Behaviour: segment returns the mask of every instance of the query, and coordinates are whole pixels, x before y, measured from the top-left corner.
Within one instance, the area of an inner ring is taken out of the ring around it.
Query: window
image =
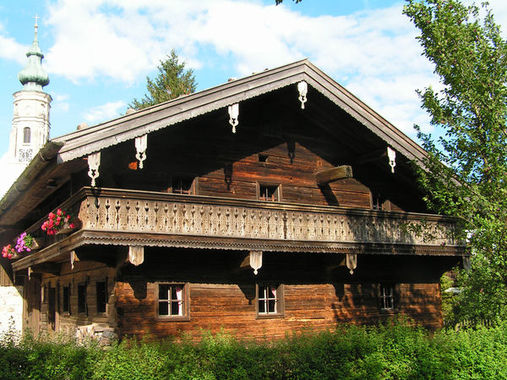
[[[98,281],[100,282],[96,282],[96,301],[97,313],[106,313],[107,297],[107,281]]]
[[[258,154],[258,161],[261,163],[266,163],[268,160],[268,155],[266,154]]]
[[[82,283],[84,284],[78,284],[78,289],[77,287],[78,293],[78,313],[87,313],[87,287],[86,283]]]
[[[31,131],[29,127],[25,127],[23,130],[23,143],[25,144],[29,144],[31,141]]]
[[[280,200],[279,191],[279,185],[271,185],[259,184],[259,200],[269,201],[272,202],[276,202]]]
[[[62,312],[65,313],[70,314],[70,286],[66,285],[68,286],[63,286],[63,293],[62,308]]]
[[[273,285],[263,284],[257,284],[257,312],[258,316],[262,316],[267,317],[281,315],[283,314],[283,294],[282,287]]]
[[[158,284],[158,314],[160,317],[181,318],[187,317],[187,302],[186,293],[187,293],[185,284]]]
[[[380,286],[380,306],[382,310],[393,310],[394,308],[394,285],[382,284]]]
[[[194,184],[194,178],[188,177],[173,177],[171,182],[171,187],[172,193],[185,194],[193,194],[195,193]]]

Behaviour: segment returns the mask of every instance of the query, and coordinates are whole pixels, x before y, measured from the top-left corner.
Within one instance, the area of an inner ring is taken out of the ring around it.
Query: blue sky
[[[51,113],[51,137],[71,132],[83,121],[91,125],[122,115],[133,98],[141,98],[145,92],[146,75],[153,76],[158,62],[173,48],[195,73],[199,91],[225,82],[231,77],[240,77],[269,68],[275,67],[306,57],[337,81],[410,136],[414,137],[413,124],[417,123],[430,130],[426,116],[414,91],[435,82],[430,64],[420,55],[421,50],[414,38],[418,32],[401,12],[404,1],[384,0],[341,1],[335,0],[304,0],[299,5],[287,0],[281,6],[274,6],[274,0],[33,0],[13,1],[3,0],[0,4],[0,156],[7,150],[12,114],[12,94],[22,88],[16,76],[26,63],[25,53],[33,39],[34,14],[39,14],[39,42],[45,56],[44,63],[51,81],[45,89],[53,98]],[[499,24],[507,19],[507,6],[500,0],[491,2]]]

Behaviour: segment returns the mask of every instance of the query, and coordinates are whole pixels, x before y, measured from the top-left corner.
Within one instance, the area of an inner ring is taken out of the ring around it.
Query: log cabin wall
[[[161,338],[169,336],[180,336],[182,332],[198,338],[204,329],[215,333],[222,330],[242,338],[281,338],[291,333],[312,330],[334,329],[339,323],[368,324],[384,322],[395,315],[403,314],[432,329],[441,327],[440,297],[438,284],[398,284],[400,304],[396,306],[396,311],[382,311],[378,305],[378,283],[348,284],[324,284],[284,285],[284,313],[283,317],[259,318],[256,313],[255,299],[248,299],[244,292],[255,293],[255,286],[232,284],[189,284],[190,314],[188,321],[174,321],[160,320],[156,313],[157,296],[157,283],[139,281],[138,287],[146,286],[146,298],[140,299],[136,296],[131,283],[118,283],[116,291],[120,294],[118,298],[118,304],[123,310],[120,327],[121,335],[154,338]],[[415,300],[419,304],[412,304]]]
[[[350,133],[342,135],[340,131],[347,126],[339,117],[334,121],[337,131],[334,135],[322,129],[314,127],[297,115],[281,112],[260,98],[260,104],[250,100],[242,104],[242,124],[235,135],[231,132],[224,114],[218,111],[148,135],[147,157],[142,170],[138,167],[132,140],[103,150],[98,186],[105,187],[169,192],[174,191],[173,181],[193,179],[194,183],[188,190],[197,195],[230,197],[244,199],[259,199],[259,185],[280,185],[280,202],[328,205],[369,209],[385,205],[385,210],[412,211],[422,212],[426,211],[409,165],[400,159],[396,175],[392,175],[386,157],[364,163],[359,160],[373,149],[379,150],[378,146],[370,147],[363,138],[360,146],[352,146],[347,139]],[[315,173],[341,165],[352,165],[353,178],[341,179],[322,186],[317,185]],[[89,180],[84,172],[81,185],[89,185]],[[74,186],[79,183],[77,174],[74,178]],[[361,137],[358,128],[356,139]],[[385,153],[385,142],[381,151]]]
[[[98,262],[87,261],[74,263],[74,269],[71,268],[69,263],[63,263],[60,275],[42,274],[40,282],[40,297],[33,296],[27,300],[29,310],[34,310],[34,316],[26,321],[26,326],[34,331],[49,332],[61,332],[74,335],[77,327],[97,323],[105,326],[116,327],[115,301],[113,296],[114,292],[114,279],[116,270]],[[105,291],[105,307],[102,311],[97,309],[99,303],[97,299],[98,294],[97,287],[98,282],[106,286]],[[36,314],[41,313],[37,321]]]
[[[445,259],[437,265],[426,257],[398,257],[362,255],[356,271],[352,276],[342,262],[343,255],[264,253],[263,266],[255,277],[250,267],[240,269],[240,265],[245,256],[245,252],[236,252],[153,249],[145,257],[145,263],[138,267],[126,266],[120,271],[115,288],[115,294],[118,319],[118,331],[120,335],[158,338],[186,333],[197,338],[203,329],[216,332],[222,329],[242,337],[261,338],[283,337],[287,333],[309,329],[321,330],[335,327],[340,323],[370,324],[384,321],[393,316],[402,314],[429,328],[441,327],[439,273],[451,264],[452,259]],[[176,286],[183,291],[182,315],[174,318],[159,315],[158,304],[160,300],[159,293],[159,285]],[[259,286],[271,285],[276,288],[279,301],[277,313],[266,315],[259,314]],[[382,306],[382,289],[386,286],[392,288],[392,305]]]
[[[315,173],[320,170],[333,168],[331,164],[310,151],[296,142],[294,149],[294,158],[290,158],[288,153],[287,144],[281,144],[271,149],[265,150],[247,157],[230,165],[230,184],[226,179],[226,169],[220,169],[198,177],[197,190],[198,195],[221,196],[248,199],[259,199],[259,185],[279,186],[279,194],[277,201],[285,202],[324,205],[338,205],[346,207],[371,208],[371,194],[369,189],[358,181],[352,178],[340,180],[323,187],[318,186],[315,179]]]

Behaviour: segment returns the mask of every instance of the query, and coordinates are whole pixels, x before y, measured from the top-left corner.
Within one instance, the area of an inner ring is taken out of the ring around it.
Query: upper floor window
[[[195,194],[195,183],[194,178],[190,177],[184,177],[176,176],[171,178],[171,192],[173,193],[186,194]]]
[[[259,194],[258,199],[261,200],[273,202],[277,202],[280,201],[280,190],[279,185],[275,185],[259,184]]]
[[[256,288],[257,292],[256,296],[257,300],[257,312],[258,316],[266,316],[264,317],[283,315],[283,290],[281,285],[278,286],[270,284],[258,284]]]
[[[270,157],[266,154],[261,154],[263,153],[259,154],[258,155],[258,161],[261,163],[267,163],[268,161],[268,157]]]
[[[29,144],[31,141],[31,131],[29,127],[25,127],[23,130],[23,143],[25,144]]]
[[[184,318],[188,317],[187,304],[187,287],[185,284],[171,283],[158,283],[158,316],[163,317],[177,318],[179,317]]]

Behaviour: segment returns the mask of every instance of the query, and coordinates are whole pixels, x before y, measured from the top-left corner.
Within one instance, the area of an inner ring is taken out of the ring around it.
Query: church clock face
[[[27,163],[31,161],[33,153],[31,148],[23,148],[18,150],[18,158],[19,162],[22,162]]]

